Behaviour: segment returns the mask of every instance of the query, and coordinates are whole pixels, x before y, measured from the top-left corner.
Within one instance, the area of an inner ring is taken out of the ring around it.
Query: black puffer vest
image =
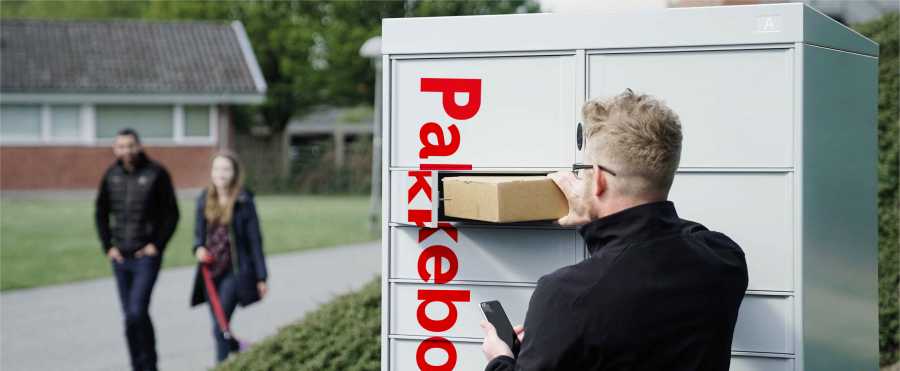
[[[154,232],[154,227],[150,213],[152,209],[147,201],[152,197],[153,187],[162,170],[141,154],[136,161],[134,170],[130,172],[126,171],[123,166],[115,166],[111,168],[105,180],[107,189],[109,193],[109,203],[111,215],[111,234],[113,245],[118,247],[123,254],[130,255],[150,242]]]

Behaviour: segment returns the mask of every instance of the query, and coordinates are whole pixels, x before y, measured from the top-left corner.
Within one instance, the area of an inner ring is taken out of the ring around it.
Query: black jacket
[[[129,257],[149,243],[153,243],[162,254],[175,230],[179,219],[179,212],[175,193],[169,173],[159,164],[148,158],[143,152],[137,156],[132,172],[127,171],[119,160],[107,169],[100,183],[95,208],[95,223],[104,253],[115,245],[125,257]]]
[[[230,233],[232,248],[233,270],[238,279],[238,288],[237,295],[239,304],[246,306],[260,300],[257,288],[257,282],[267,280],[268,276],[262,244],[262,236],[252,192],[241,190],[237,198],[233,211]],[[204,213],[206,202],[206,190],[198,196],[196,211],[193,252],[199,247],[206,245],[207,229],[207,221]],[[194,306],[204,303],[206,299],[203,278],[198,264],[195,276],[193,290],[191,296],[190,305]]]
[[[526,316],[524,341],[517,360],[500,356],[487,365],[486,370],[612,370],[647,371],[668,370],[728,371],[732,338],[739,307],[748,284],[747,267],[742,249],[724,234],[711,231],[699,224],[678,218],[672,202],[657,202],[634,207],[587,224],[579,230],[592,254],[590,258],[578,264],[562,268],[540,279],[532,296]]]

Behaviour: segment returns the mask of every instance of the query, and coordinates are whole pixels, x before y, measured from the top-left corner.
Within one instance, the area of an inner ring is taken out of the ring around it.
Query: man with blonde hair
[[[746,261],[742,249],[724,234],[711,231],[700,224],[679,218],[668,196],[680,158],[682,137],[679,117],[660,101],[648,95],[636,94],[630,90],[606,100],[591,100],[583,106],[586,135],[585,164],[576,175],[568,172],[549,174],[568,198],[570,213],[559,220],[560,225],[578,226],[591,256],[578,264],[562,268],[540,279],[531,298],[524,325],[514,328],[522,343],[520,354],[515,355],[499,337],[490,322],[482,321],[486,336],[482,348],[489,362],[485,370],[686,370],[725,371],[729,369],[731,343],[739,307],[748,284]]]

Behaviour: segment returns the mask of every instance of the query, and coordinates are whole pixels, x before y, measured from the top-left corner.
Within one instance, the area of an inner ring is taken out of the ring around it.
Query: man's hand
[[[201,246],[196,249],[195,256],[198,262],[201,263],[210,263],[212,259],[212,257],[204,246]]]
[[[115,262],[118,263],[122,263],[124,259],[120,251],[116,246],[110,248],[107,252],[107,256],[110,260]]]
[[[485,334],[485,338],[482,347],[483,352],[488,362],[500,356],[507,356],[513,358],[514,356],[511,349],[509,347],[504,341],[499,338],[493,325],[489,322],[485,320],[481,320],[480,325]],[[524,333],[524,328],[520,336],[518,331],[517,334],[522,340]]]
[[[552,179],[563,193],[567,200],[569,208],[568,214],[557,220],[559,224],[565,226],[574,226],[587,224],[590,220],[588,200],[584,198],[587,193],[584,189],[585,183],[577,178],[570,172],[566,171],[553,173],[546,175]]]
[[[260,281],[257,283],[258,295],[259,293],[259,298],[262,299],[267,295],[268,290],[267,283],[264,281]]]
[[[159,252],[157,248],[153,243],[150,243],[146,245],[146,246],[139,250],[135,253],[135,257],[140,258],[145,257],[143,256],[148,256],[150,257],[158,255]]]

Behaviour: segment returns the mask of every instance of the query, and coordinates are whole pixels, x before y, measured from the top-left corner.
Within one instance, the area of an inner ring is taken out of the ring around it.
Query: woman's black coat
[[[246,306],[254,303],[260,299],[257,287],[257,282],[267,280],[267,273],[262,244],[262,237],[255,205],[252,193],[242,189],[239,194],[235,203],[231,226],[232,249],[233,257],[236,261],[233,267],[234,273],[238,279],[238,301],[240,305]],[[207,221],[204,213],[206,201],[206,191],[203,191],[197,199],[193,252],[199,247],[206,245],[207,229]],[[198,263],[190,304],[193,306],[204,303],[206,299],[203,279]]]

